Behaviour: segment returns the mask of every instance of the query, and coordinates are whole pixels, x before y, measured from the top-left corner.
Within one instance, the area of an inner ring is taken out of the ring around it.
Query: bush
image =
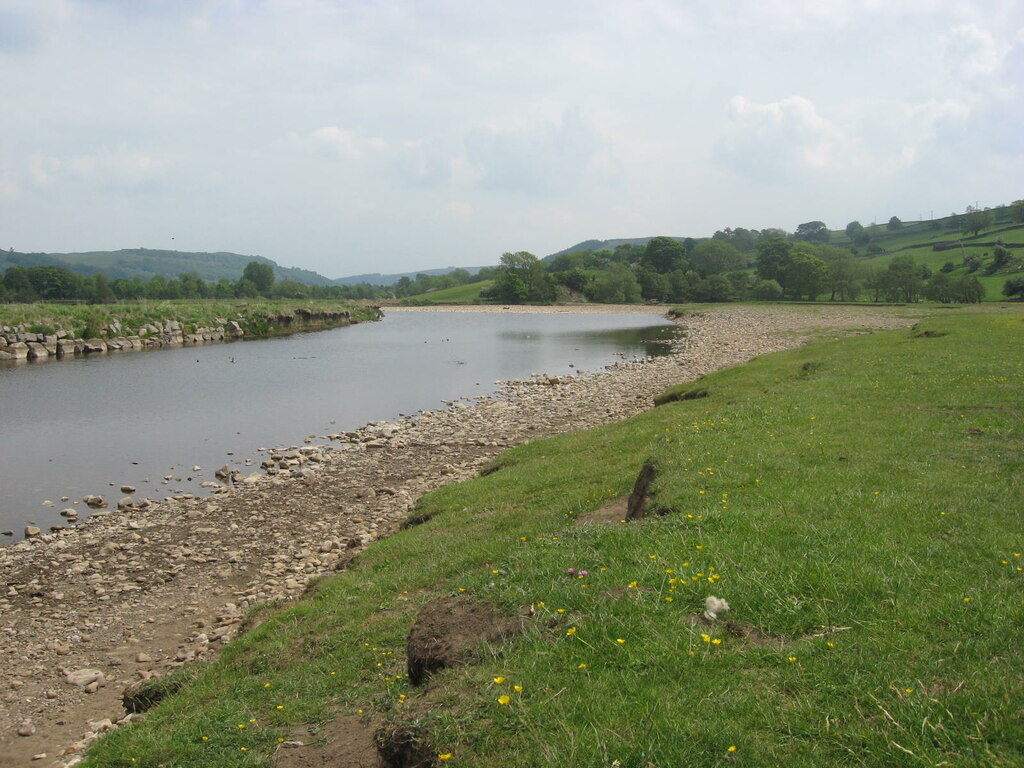
[[[755,299],[766,301],[772,301],[781,299],[783,295],[782,289],[778,282],[774,280],[762,280],[757,283],[753,290],[753,295]]]

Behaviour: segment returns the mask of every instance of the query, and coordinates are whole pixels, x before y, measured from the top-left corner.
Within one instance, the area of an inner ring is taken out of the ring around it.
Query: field
[[[452,287],[422,294],[403,300],[403,304],[412,305],[435,304],[456,304],[479,303],[481,299],[481,291],[491,286],[494,281],[486,280]]]
[[[261,614],[215,664],[186,673],[186,687],[139,724],[117,731],[95,748],[86,766],[262,766],[288,738],[314,743],[342,730],[352,745],[377,740],[416,764],[475,766],[703,766],[723,761],[752,766],[1024,765],[1024,599],[1022,388],[1024,384],[1024,311],[1004,306],[941,312],[910,330],[823,341],[797,351],[769,355],[666,392],[666,404],[610,427],[532,443],[504,453],[485,477],[440,489],[419,502],[416,525],[371,547],[349,570],[320,583],[301,604]],[[405,641],[419,610],[436,598],[492,609],[518,631],[480,647],[470,663],[437,671],[425,687],[409,684]],[[646,464],[645,511],[627,522],[625,500]],[[702,619],[709,595],[727,600],[732,610]]]

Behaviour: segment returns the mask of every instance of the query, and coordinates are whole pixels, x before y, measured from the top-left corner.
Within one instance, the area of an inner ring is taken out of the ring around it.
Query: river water
[[[666,351],[676,326],[649,314],[541,314],[406,311],[390,313],[383,321],[264,340],[78,358],[74,360],[0,366],[0,531],[14,531],[0,542],[19,539],[26,522],[45,527],[64,523],[59,510],[73,506],[84,520],[89,510],[80,501],[85,494],[100,494],[112,505],[121,497],[120,485],[136,486],[136,496],[159,499],[176,492],[203,494],[199,482],[213,480],[215,469],[225,465],[242,468],[262,460],[261,451],[274,447],[326,442],[323,435],[355,429],[369,421],[394,420],[405,414],[444,407],[443,401],[489,394],[496,390],[495,380],[524,379],[534,372],[562,375]]]

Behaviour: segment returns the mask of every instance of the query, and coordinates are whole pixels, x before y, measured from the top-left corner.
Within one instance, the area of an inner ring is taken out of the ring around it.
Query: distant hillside
[[[333,281],[313,271],[297,268],[282,267],[272,260],[262,257],[225,252],[207,253],[138,248],[113,251],[98,251],[78,253],[40,253],[0,252],[0,273],[12,266],[59,266],[78,273],[90,275],[102,272],[110,279],[141,277],[144,281],[158,275],[168,278],[177,278],[181,273],[194,272],[206,281],[216,281],[224,277],[233,281],[240,278],[246,265],[253,260],[273,266],[277,281],[292,280],[309,285],[332,285]]]
[[[333,284],[344,285],[352,285],[362,283],[368,283],[373,285],[388,286],[395,284],[403,277],[414,279],[417,275],[422,274],[434,276],[444,275],[460,268],[452,267],[445,268],[419,270],[412,272],[391,274],[369,273],[339,278],[334,280]],[[464,267],[465,270],[472,274],[476,274],[483,267]]]
[[[626,244],[644,246],[655,236],[647,237],[613,239],[607,240],[587,240],[570,247],[544,257],[542,261],[549,261],[561,255],[578,252],[590,252],[602,250],[614,250],[617,246]],[[675,237],[676,240],[682,241],[686,238],[680,237]]]

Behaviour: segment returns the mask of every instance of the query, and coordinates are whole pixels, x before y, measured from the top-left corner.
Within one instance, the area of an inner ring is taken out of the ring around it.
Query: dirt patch
[[[377,736],[377,745],[381,768],[430,768],[435,765],[435,755],[421,729],[413,726],[403,725],[390,730],[379,732]]]
[[[372,728],[361,717],[347,716],[328,723],[321,728],[308,730],[295,734],[278,748],[274,765],[279,768],[380,768],[386,764],[381,761],[377,743]]]
[[[724,627],[732,637],[739,638],[752,645],[782,648],[788,639],[781,635],[765,632],[753,626],[729,620],[724,622]]]
[[[518,632],[520,628],[519,622],[502,616],[496,609],[464,595],[442,597],[431,601],[422,608],[409,634],[406,651],[409,680],[414,685],[421,685],[435,671],[464,663],[471,659],[475,650],[482,644],[498,642]]]
[[[582,513],[576,517],[575,524],[578,525],[591,523],[595,524],[608,523],[619,523],[627,518],[628,503],[626,498],[620,498],[612,501],[598,509]]]

